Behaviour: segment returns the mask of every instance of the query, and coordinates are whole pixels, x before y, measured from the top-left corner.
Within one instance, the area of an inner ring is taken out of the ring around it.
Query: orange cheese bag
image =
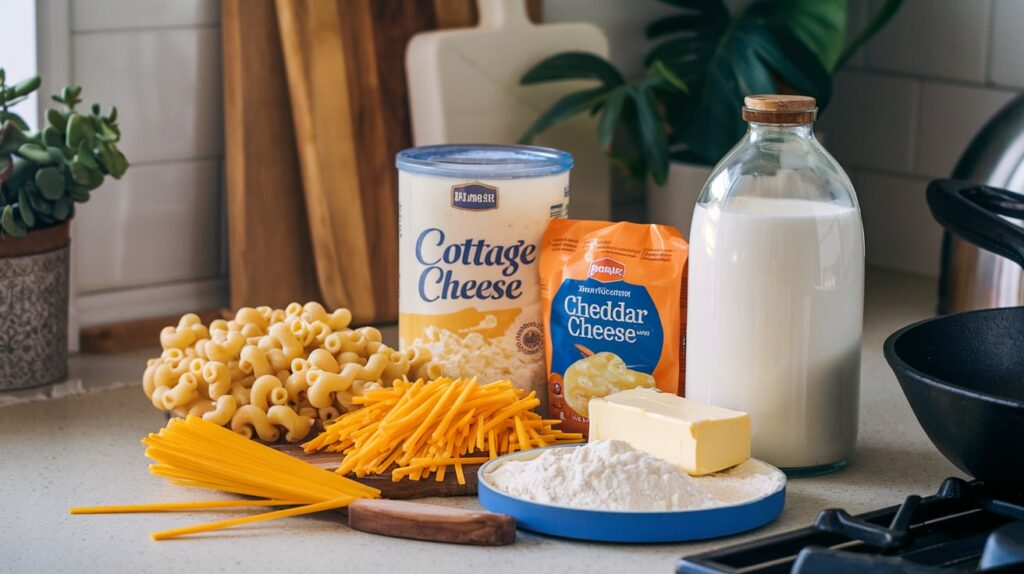
[[[545,335],[550,415],[563,421],[562,430],[587,433],[590,399],[637,387],[651,387],[682,396],[684,392],[686,287],[685,278],[688,247],[680,232],[671,226],[560,219],[550,221],[542,241],[540,260],[540,288]]]

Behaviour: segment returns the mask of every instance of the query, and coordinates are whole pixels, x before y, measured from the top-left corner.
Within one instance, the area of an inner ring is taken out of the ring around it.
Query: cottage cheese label
[[[399,157],[400,341],[402,346],[418,345],[429,349],[447,377],[477,377],[483,384],[507,378],[521,388],[541,392],[545,384],[544,339],[540,310],[538,263],[540,242],[549,219],[566,216],[568,201],[569,171],[535,177],[487,178],[470,173],[465,178],[404,170]]]

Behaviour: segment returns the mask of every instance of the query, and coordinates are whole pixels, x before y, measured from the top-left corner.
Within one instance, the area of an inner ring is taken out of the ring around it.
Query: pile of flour
[[[760,462],[751,460],[721,473],[700,477],[692,477],[668,462],[639,450],[622,441],[602,440],[575,448],[556,448],[547,450],[532,460],[504,462],[490,470],[486,478],[495,488],[510,495],[542,503],[575,508],[636,511],[668,511],[701,509],[736,503],[757,498],[777,490],[785,480],[782,473]]]

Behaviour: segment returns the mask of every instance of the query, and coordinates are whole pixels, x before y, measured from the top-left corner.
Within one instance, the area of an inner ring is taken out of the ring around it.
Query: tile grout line
[[[912,112],[910,135],[908,143],[909,160],[908,173],[916,173],[918,170],[919,159],[918,154],[918,149],[921,138],[921,131],[923,123],[923,108],[924,88],[921,80],[914,83],[915,96],[914,101],[914,108]]]
[[[1024,91],[1024,86],[1018,86],[996,83],[988,80],[980,82],[950,78],[945,78],[929,75],[911,74],[913,73],[863,66],[844,68],[843,72],[906,80],[910,81],[915,80],[935,84],[943,84],[956,87],[983,89],[1018,94]]]
[[[108,34],[123,34],[153,32],[221,29],[221,24],[219,21],[214,23],[192,24],[154,25],[149,26],[114,28],[78,29],[73,29],[69,31],[72,36],[88,36]]]
[[[986,82],[992,82],[992,62],[994,51],[996,38],[995,31],[995,17],[997,0],[992,0],[989,5],[989,13],[986,22],[986,28],[983,33],[986,37],[986,41],[983,46],[984,51],[982,64],[983,70],[983,76]]]
[[[905,180],[921,181],[928,182],[937,178],[934,176],[900,172],[857,164],[850,163],[848,170],[856,170],[860,175],[881,176]],[[844,169],[847,169],[846,165],[843,165]]]
[[[121,294],[136,291],[141,291],[164,288],[184,287],[191,285],[197,285],[208,284],[212,287],[219,287],[218,283],[226,283],[230,277],[224,275],[217,275],[183,279],[177,279],[168,281],[129,286],[100,289],[85,291],[79,291],[75,296],[82,297],[92,297]]]

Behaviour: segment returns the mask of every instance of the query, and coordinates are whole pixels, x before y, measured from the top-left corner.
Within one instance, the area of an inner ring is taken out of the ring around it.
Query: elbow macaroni
[[[160,331],[161,355],[148,361],[142,377],[142,389],[155,407],[181,416],[192,414],[246,436],[268,442],[280,440],[300,442],[327,422],[361,407],[357,398],[374,389],[390,387],[395,379],[413,379],[441,372],[428,349],[415,346],[400,352],[383,343],[382,333],[374,327],[351,328],[352,313],[346,309],[327,310],[317,302],[290,304],[283,309],[242,307],[229,318],[213,320],[206,326],[196,314],[185,314],[177,324]]]

